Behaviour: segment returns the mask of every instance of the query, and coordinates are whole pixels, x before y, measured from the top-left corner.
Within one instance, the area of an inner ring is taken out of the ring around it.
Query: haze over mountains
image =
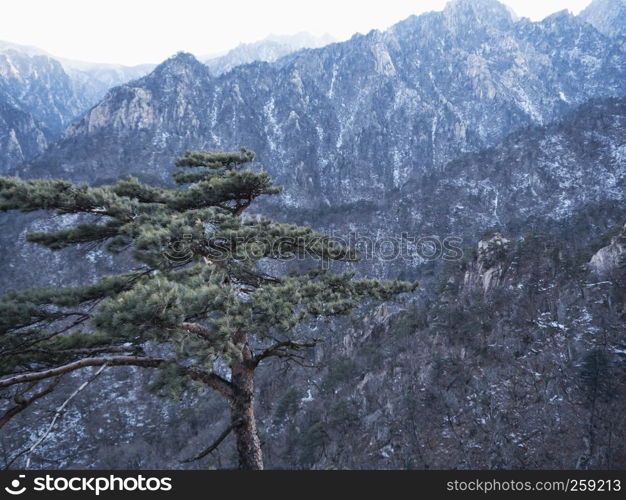
[[[0,45],[0,172],[29,177],[59,177],[98,185],[130,174],[158,184],[170,182],[174,159],[187,149],[254,149],[259,162],[285,191],[260,209],[274,218],[307,223],[323,230],[391,238],[401,235],[462,237],[465,258],[460,262],[433,262],[416,252],[407,259],[367,259],[356,270],[381,277],[419,278],[424,285],[408,310],[373,310],[340,326],[338,336],[315,355],[331,368],[313,375],[300,369],[282,382],[268,375],[260,387],[279,386],[288,400],[282,410],[261,399],[260,412],[268,430],[269,461],[273,466],[329,467],[540,467],[626,466],[626,431],[623,424],[626,264],[626,0],[596,0],[576,17],[564,10],[537,22],[517,17],[497,0],[452,0],[444,10],[411,17],[384,31],[374,31],[337,44],[304,36],[243,45],[209,61],[180,52],[155,67],[88,66],[56,60],[36,50]],[[2,217],[1,287],[81,282],[120,264],[111,260],[96,269],[93,247],[81,255],[37,249],[23,240],[26,231],[64,224],[63,219],[32,214],[27,220],[10,214]],[[97,402],[80,410],[88,423],[71,429],[78,436],[93,434],[94,447],[80,451],[64,465],[106,466],[108,442],[97,436],[97,426],[109,426],[107,440],[121,421],[126,436],[133,435],[131,421],[143,421],[156,437],[169,425],[183,441],[209,442],[204,430],[186,427],[151,400],[102,424],[98,416],[107,402]],[[591,408],[581,367],[601,351],[613,394],[600,396]],[[163,467],[151,454],[161,445],[147,439],[139,454],[120,436],[125,461],[145,467]],[[226,416],[212,405],[206,410],[219,429]],[[49,453],[60,458],[62,450],[51,443]],[[168,416],[166,424],[153,417],[159,411]],[[168,466],[176,467],[180,457],[170,456]],[[386,349],[381,338],[398,339]],[[119,380],[120,392],[131,390]]]
[[[161,64],[151,75],[113,90],[105,99],[65,132],[65,137],[36,162],[52,173],[86,179],[106,175],[114,178],[127,163],[166,180],[174,157],[187,148],[232,148],[245,144],[254,149],[286,188],[285,195],[293,204],[306,205],[355,201],[381,191],[399,187],[410,178],[440,166],[462,154],[494,144],[508,134],[527,125],[548,123],[591,98],[621,95],[626,85],[624,53],[618,40],[604,35],[579,18],[562,11],[538,23],[513,19],[508,9],[495,1],[482,0],[475,2],[458,0],[442,11],[407,19],[383,33],[377,31],[319,49],[300,52],[272,64],[252,63],[216,77],[191,55],[180,54]],[[355,172],[369,181],[355,186]]]
[[[298,50],[306,48],[319,48],[336,41],[332,36],[327,34],[317,37],[305,32],[301,32],[294,35],[271,35],[257,43],[241,44],[223,55],[217,56],[208,56],[200,57],[200,60],[206,64],[215,76],[226,72],[237,66],[258,61],[273,62],[280,58]]]
[[[0,171],[4,172],[11,166],[38,155],[52,142],[58,139],[66,126],[103,98],[109,89],[144,76],[154,69],[154,63],[131,66],[85,62],[56,57],[39,48],[0,41],[0,101],[4,107],[0,117],[2,136],[0,140]],[[292,36],[272,36],[253,44],[243,44],[220,56],[204,56],[204,60],[214,74],[222,73],[238,65],[254,61],[273,61],[298,49],[323,46],[334,41],[329,35],[315,37],[307,33],[299,33]]]

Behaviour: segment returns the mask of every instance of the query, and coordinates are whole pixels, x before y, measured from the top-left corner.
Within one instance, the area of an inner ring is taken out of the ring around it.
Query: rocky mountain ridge
[[[168,181],[173,159],[185,149],[232,149],[244,145],[253,149],[279,183],[286,187],[283,204],[308,208],[374,199],[464,154],[496,144],[507,135],[524,127],[549,123],[588,99],[626,94],[626,53],[615,39],[606,36],[581,19],[563,12],[536,23],[527,19],[515,20],[506,8],[494,0],[471,2],[459,0],[450,3],[445,10],[407,19],[386,31],[357,35],[347,42],[294,54],[273,63],[248,63],[216,78],[205,74],[204,66],[189,54],[179,54],[160,65],[155,73],[171,81],[182,74],[201,75],[197,80],[184,79],[169,88],[152,75],[112,90],[102,102],[66,131],[65,137],[33,164],[36,171],[48,175],[98,181],[102,176],[113,177],[128,173],[124,166],[129,163],[146,175]]]
[[[302,32],[294,35],[271,35],[263,40],[253,43],[241,44],[225,54],[218,56],[207,56],[198,58],[206,64],[215,76],[227,72],[240,65],[258,61],[273,62],[298,50],[322,47],[336,41],[333,37],[327,34],[317,37],[306,32]]]

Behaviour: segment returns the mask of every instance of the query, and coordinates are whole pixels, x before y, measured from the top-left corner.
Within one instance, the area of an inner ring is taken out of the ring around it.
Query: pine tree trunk
[[[233,385],[233,395],[231,401],[231,421],[234,426],[240,469],[263,470],[263,457],[257,430],[254,409],[254,367],[252,363],[252,354],[248,346],[248,338],[246,334],[238,333],[234,339],[236,343],[244,345],[242,361],[234,363],[231,367],[231,381]]]

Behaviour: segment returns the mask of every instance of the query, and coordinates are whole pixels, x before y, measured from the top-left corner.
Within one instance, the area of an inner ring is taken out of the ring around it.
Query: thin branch
[[[202,338],[211,342],[215,342],[215,336],[213,332],[208,328],[198,323],[186,322],[181,323],[181,328]]]
[[[309,343],[299,343],[291,341],[283,341],[285,342],[280,342],[266,349],[262,352],[254,357],[253,362],[255,367],[262,361],[270,357],[291,358],[301,358],[303,357],[288,351],[300,351],[312,348],[316,346],[318,342],[314,341]]]
[[[36,338],[31,340],[27,340],[15,346],[10,350],[0,352],[0,355],[4,356],[19,353],[23,350],[31,347],[39,343],[52,339],[52,338],[68,331],[86,321],[90,319],[90,315],[86,314],[68,325],[58,330],[54,331],[47,334],[43,337]],[[15,333],[19,332],[19,330],[27,326],[30,327],[34,326],[37,322],[11,330]],[[22,335],[26,335],[31,332],[28,331],[22,332]]]
[[[53,355],[91,355],[107,353],[126,353],[136,351],[136,346],[102,346],[104,347],[84,348],[75,348],[54,350],[37,348],[24,350],[24,352],[28,353],[32,352],[37,353],[41,353]]]
[[[201,382],[217,391],[229,400],[232,399],[233,391],[233,387],[232,383],[213,372],[208,372],[192,367],[181,367],[184,373],[193,380]]]
[[[8,410],[0,419],[0,429],[9,422],[12,418],[32,405],[36,401],[49,394],[53,391],[60,381],[60,377],[58,377],[46,388],[42,391],[38,392],[26,399],[22,398],[24,391],[18,392],[15,397],[16,405]],[[25,389],[27,390],[32,388],[35,384]]]
[[[91,366],[101,366],[105,364],[109,366],[137,366],[151,368],[157,368],[172,360],[161,358],[153,358],[137,356],[111,356],[107,357],[93,357],[87,358],[49,369],[24,373],[0,379],[0,388],[12,386],[17,384],[36,381],[54,377]],[[193,367],[178,366],[183,374],[216,390],[229,400],[232,396],[232,384],[215,373],[206,371]]]
[[[61,417],[64,410],[75,397],[81,392],[101,374],[107,366],[107,364],[103,364],[94,375],[80,385],[57,409],[51,422],[42,436],[38,439],[29,447],[19,452],[6,464],[5,469],[9,469],[16,460],[26,454],[27,458],[25,468],[30,467],[30,456],[35,449],[44,441],[51,432],[58,419]]]
[[[109,366],[105,363],[97,370],[95,374],[78,387],[62,404],[57,410],[45,433],[36,441],[26,453],[27,457],[25,468],[28,469],[30,465],[31,456],[34,451],[47,437],[52,431],[56,422],[61,416],[65,409],[73,399],[89,385]]]
[[[90,357],[60,366],[44,370],[24,373],[0,379],[0,388],[7,387],[20,383],[31,382],[59,376],[85,367],[94,366],[101,366],[105,364],[112,366],[130,366],[157,367],[168,361],[163,358],[151,358],[135,356],[118,356],[114,357]]]
[[[195,456],[181,461],[181,463],[188,463],[199,460],[205,457],[209,454],[216,450],[222,442],[235,428],[241,424],[241,420],[237,420],[229,425],[219,436],[214,442],[203,451],[199,454]]]

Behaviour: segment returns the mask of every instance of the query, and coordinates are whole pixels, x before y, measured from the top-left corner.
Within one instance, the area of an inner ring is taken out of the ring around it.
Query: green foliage
[[[302,392],[295,388],[290,388],[279,401],[274,412],[274,422],[279,423],[292,416],[297,412],[300,406],[300,401],[302,398]]]
[[[179,367],[173,363],[168,363],[161,368],[155,378],[149,385],[149,391],[160,396],[165,397],[174,401],[179,401],[186,392],[200,392],[204,388],[199,384],[181,375]]]
[[[322,423],[318,422],[313,424],[304,431],[301,436],[298,443],[298,448],[300,448],[301,452],[299,459],[302,466],[308,467],[316,461],[321,450],[330,440],[328,435]]]
[[[184,156],[177,159],[175,163],[176,167],[203,167],[211,169],[230,169],[235,167],[252,161],[255,156],[253,151],[243,148],[238,152],[208,151],[188,151]]]
[[[589,400],[609,400],[612,396],[611,364],[604,351],[600,349],[595,349],[586,353],[583,359],[580,367],[579,376],[583,392]]]
[[[240,358],[242,346],[233,341],[238,332],[246,332],[264,342],[279,336],[294,340],[297,324],[323,316],[347,314],[366,300],[387,301],[416,288],[414,283],[357,279],[351,274],[336,275],[320,270],[271,277],[261,271],[261,261],[303,259],[357,261],[358,253],[307,227],[277,223],[262,217],[241,217],[242,212],[260,196],[279,193],[267,172],[245,168],[255,157],[252,152],[243,148],[240,152],[192,151],[177,160],[176,188],[149,186],[131,176],[100,187],[79,186],[63,180],[24,180],[0,177],[0,210],[52,210],[59,214],[85,214],[78,223],[59,231],[31,233],[27,240],[57,251],[73,245],[104,243],[109,253],[125,253],[139,265],[137,272],[104,278],[94,284],[68,289],[38,289],[11,293],[0,299],[0,356],[4,373],[28,368],[35,362],[41,367],[90,355],[96,347],[105,353],[107,348],[123,346],[129,352],[141,354],[147,346],[181,366],[193,366],[210,370],[218,357],[228,363]],[[184,387],[169,380],[179,376],[173,363],[163,368],[165,379],[157,381],[154,390],[175,397]],[[347,365],[331,369],[330,380],[339,380],[350,371]],[[281,401],[280,412],[293,411],[293,400]]]
[[[29,233],[27,236],[27,241],[40,244],[54,250],[59,250],[76,244],[101,241],[118,235],[120,225],[116,220],[103,225],[87,224],[81,224],[69,229],[64,230],[53,233]]]
[[[12,330],[38,324],[42,322],[49,322],[68,317],[65,309],[77,307],[107,297],[115,296],[132,286],[140,275],[136,273],[105,277],[93,285],[69,288],[36,288],[23,291],[13,291],[8,293],[0,299],[0,337]]]

